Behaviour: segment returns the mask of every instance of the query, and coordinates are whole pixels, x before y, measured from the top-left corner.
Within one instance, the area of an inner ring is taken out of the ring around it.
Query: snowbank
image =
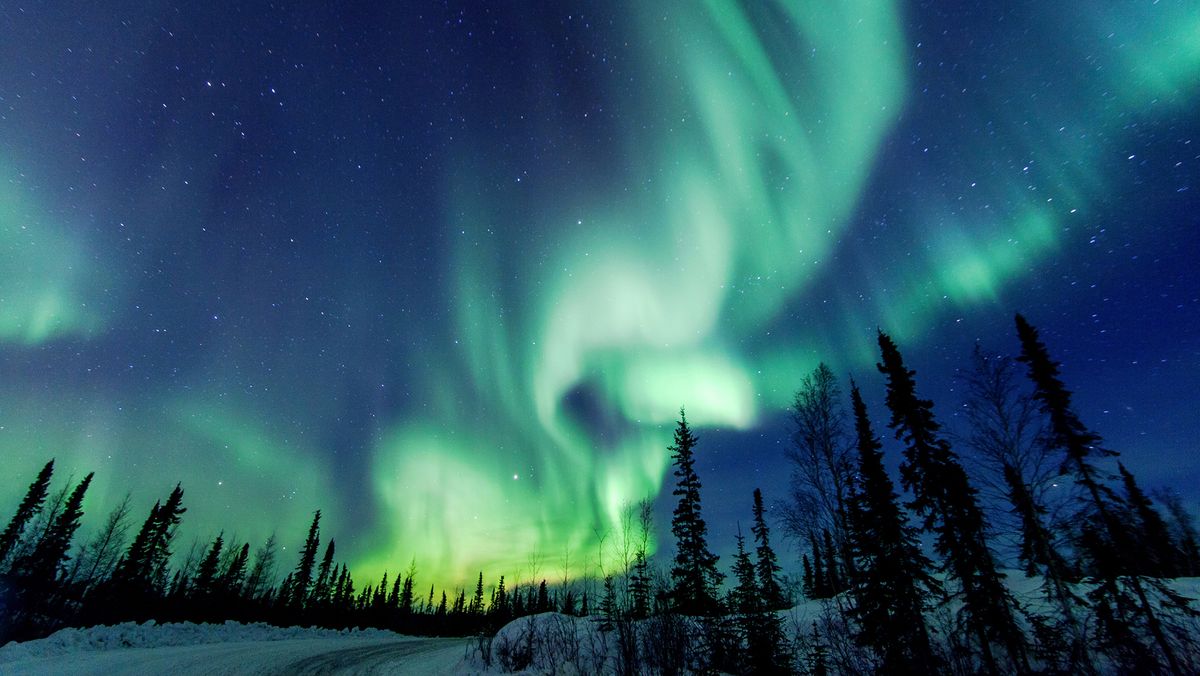
[[[0,665],[17,661],[87,652],[116,650],[130,648],[149,648],[222,643],[258,642],[300,639],[374,639],[401,640],[409,638],[393,632],[374,629],[353,629],[341,630],[295,627],[282,628],[261,623],[246,624],[230,621],[220,624],[171,623],[159,624],[151,621],[144,624],[130,622],[109,626],[100,626],[83,629],[70,628],[61,630],[45,638],[21,643],[11,642],[0,648]]]

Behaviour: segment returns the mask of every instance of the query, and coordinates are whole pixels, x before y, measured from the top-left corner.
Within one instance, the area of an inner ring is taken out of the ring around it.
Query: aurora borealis
[[[872,407],[883,403],[873,364],[876,326],[893,334],[949,424],[960,398],[952,380],[976,340],[997,351],[1016,352],[1010,316],[1019,309],[1037,323],[1078,396],[1079,410],[1148,486],[1172,486],[1197,506],[1196,399],[1200,354],[1200,7],[1184,0],[1050,3],[704,2],[364,4],[338,8],[148,3],[0,5],[0,452],[6,460],[0,507],[7,510],[48,457],[77,476],[97,471],[87,505],[91,519],[131,489],[139,511],[183,481],[186,536],[210,538],[221,527],[241,538],[298,544],[313,510],[356,570],[402,569],[414,557],[424,577],[455,584],[483,570],[516,578],[588,572],[626,504],[658,495],[667,476],[669,432],[682,404],[702,437],[699,467],[712,520],[746,519],[754,485],[770,496],[784,485],[785,408],[801,377],[821,360],[859,379]]]

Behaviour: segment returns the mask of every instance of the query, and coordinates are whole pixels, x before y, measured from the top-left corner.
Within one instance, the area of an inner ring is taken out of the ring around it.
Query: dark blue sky
[[[352,563],[378,569],[413,557],[451,579],[483,566],[517,572],[537,555],[581,567],[624,503],[656,495],[668,476],[665,446],[675,411],[684,404],[705,441],[699,463],[718,537],[746,518],[753,486],[778,496],[787,484],[785,407],[802,376],[821,360],[858,379],[884,433],[882,378],[873,371],[875,328],[894,334],[945,424],[955,430],[963,394],[953,381],[977,340],[994,353],[1014,353],[1013,311],[1039,325],[1087,424],[1103,435],[1145,485],[1176,488],[1197,507],[1196,384],[1200,379],[1200,87],[1199,10],[1190,2],[898,3],[844,1],[808,7],[800,3],[512,3],[356,4],[34,3],[0,6],[0,448],[12,473],[0,486],[0,506],[12,503],[48,456],[70,473],[98,472],[88,509],[99,513],[128,490],[147,506],[182,479],[196,537],[224,528],[253,539],[277,529],[296,537],[317,507]]]

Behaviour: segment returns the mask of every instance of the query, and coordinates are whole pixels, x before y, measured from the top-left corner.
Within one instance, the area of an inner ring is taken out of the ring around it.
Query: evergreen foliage
[[[1002,648],[1007,654],[1007,671],[1028,672],[1025,639],[1015,620],[1015,601],[1005,586],[987,543],[987,526],[974,489],[956,455],[939,433],[940,427],[933,414],[932,402],[920,398],[916,393],[915,372],[906,368],[899,350],[888,335],[880,331],[878,337],[882,360],[877,366],[887,379],[887,405],[892,414],[889,425],[905,446],[901,475],[903,485],[915,496],[910,505],[924,520],[924,528],[935,534],[935,549],[945,560],[945,569],[961,588],[962,612],[968,633],[974,640],[985,669],[993,674],[1002,668],[993,651],[993,645]]]
[[[931,562],[921,553],[915,530],[909,526],[883,462],[882,446],[871,427],[865,404],[857,387],[852,382],[851,395],[858,460],[858,489],[851,498],[848,512],[850,548],[856,563],[851,593],[854,603],[850,613],[857,625],[856,641],[874,652],[880,660],[880,673],[933,673],[939,666],[932,647],[924,613],[927,599],[941,594],[941,588],[929,573]]]
[[[1086,594],[1098,626],[1098,647],[1125,669],[1140,672],[1152,672],[1165,669],[1172,673],[1183,673],[1183,664],[1171,636],[1173,627],[1164,621],[1163,613],[1190,616],[1196,614],[1187,601],[1158,581],[1139,574],[1134,516],[1106,483],[1106,475],[1095,466],[1094,461],[1114,457],[1116,453],[1101,446],[1101,437],[1085,426],[1071,407],[1072,394],[1059,377],[1059,364],[1052,359],[1036,328],[1018,313],[1015,321],[1022,352],[1018,360],[1025,364],[1035,389],[1035,397],[1050,420],[1053,446],[1063,454],[1062,472],[1072,476],[1082,495],[1074,520],[1078,525],[1077,546],[1090,582],[1095,586]],[[1138,634],[1144,629],[1149,635],[1146,641]]]
[[[19,541],[28,523],[42,508],[46,498],[50,481],[53,473],[54,460],[50,459],[44,466],[30,486],[12,518],[0,536],[0,564],[2,564]]]
[[[782,590],[778,577],[781,571],[777,557],[770,543],[770,531],[765,519],[765,510],[761,490],[756,488],[753,494],[753,524],[751,530],[755,543],[756,560],[755,565],[756,576],[760,587],[765,607],[772,610],[787,608],[789,604]]]
[[[321,516],[321,510],[316,510],[307,536],[301,551],[300,559],[292,577],[292,583],[294,588],[290,594],[291,605],[298,607],[304,607],[312,591],[313,572],[319,547],[319,524]]]
[[[681,408],[680,417],[674,435],[674,443],[670,448],[677,484],[673,492],[679,499],[672,518],[672,532],[676,539],[677,548],[674,565],[671,572],[672,580],[671,595],[675,610],[686,615],[711,615],[719,612],[720,606],[716,593],[724,576],[717,570],[718,557],[709,550],[707,542],[707,526],[701,514],[700,480],[695,469],[694,449],[698,441],[688,426],[685,413]]]

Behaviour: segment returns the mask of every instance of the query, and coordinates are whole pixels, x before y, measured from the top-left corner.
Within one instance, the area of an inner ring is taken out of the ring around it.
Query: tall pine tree
[[[892,414],[889,425],[905,446],[901,475],[903,484],[915,496],[910,506],[925,519],[924,527],[935,534],[935,548],[945,560],[945,569],[960,584],[963,616],[969,633],[976,643],[985,670],[996,674],[1002,668],[992,649],[998,645],[1007,655],[1007,671],[1028,672],[1025,638],[1015,619],[1015,601],[1005,585],[987,544],[987,527],[976,493],[956,455],[939,433],[940,427],[933,414],[932,402],[920,398],[916,391],[915,372],[907,368],[897,347],[888,335],[880,331],[878,337],[882,358],[877,369],[887,377],[887,405]]]
[[[314,515],[309,531],[302,549],[298,564],[292,576],[292,584],[294,588],[289,597],[292,606],[299,608],[304,607],[310,595],[314,568],[319,547],[319,526],[321,511],[317,510]]]
[[[30,520],[41,510],[45,500],[53,471],[54,462],[52,458],[42,469],[29,487],[16,512],[0,536],[0,565],[20,540],[21,536]]]
[[[716,593],[724,576],[717,570],[718,557],[710,552],[707,543],[707,526],[701,514],[700,480],[695,469],[694,450],[698,440],[688,427],[685,414],[682,408],[670,451],[678,484],[672,494],[680,498],[672,517],[672,531],[677,543],[677,550],[671,574],[672,580],[671,596],[675,610],[686,615],[713,615],[721,609]]]
[[[908,525],[891,481],[884,467],[881,443],[872,430],[865,405],[857,386],[851,383],[851,394],[858,459],[857,491],[851,497],[848,513],[850,548],[856,563],[851,591],[855,602],[850,612],[857,625],[856,642],[874,651],[880,660],[880,673],[935,673],[939,665],[932,649],[924,613],[927,597],[941,594],[941,588],[929,573],[930,561],[921,553],[915,531]]]
[[[781,570],[776,555],[771,546],[769,529],[765,520],[765,510],[761,490],[756,488],[753,493],[753,524],[751,531],[755,542],[756,558],[755,570],[765,607],[772,610],[784,609],[789,605],[783,593],[778,577]]]
[[[1084,496],[1074,521],[1079,525],[1079,548],[1088,560],[1091,581],[1094,585],[1088,596],[1099,625],[1100,647],[1128,670],[1154,670],[1161,660],[1172,673],[1182,673],[1182,665],[1160,614],[1165,606],[1187,614],[1192,613],[1187,601],[1159,582],[1135,574],[1136,541],[1125,507],[1105,482],[1105,475],[1093,464],[1095,460],[1113,457],[1116,453],[1101,446],[1101,438],[1084,425],[1072,408],[1071,393],[1059,377],[1059,364],[1052,359],[1036,328],[1018,313],[1015,320],[1021,351],[1020,361],[1026,364],[1035,395],[1051,424],[1051,442],[1063,455],[1062,472],[1071,475]],[[1145,626],[1157,655],[1137,635],[1138,628]],[[1149,597],[1155,592],[1166,604],[1153,603]]]

